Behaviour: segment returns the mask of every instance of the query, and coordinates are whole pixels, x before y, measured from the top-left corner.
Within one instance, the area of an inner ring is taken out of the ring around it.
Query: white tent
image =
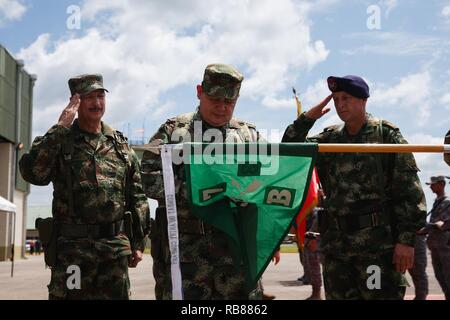
[[[15,211],[16,209],[16,205],[12,203],[4,198],[0,196],[0,211],[16,212]]]

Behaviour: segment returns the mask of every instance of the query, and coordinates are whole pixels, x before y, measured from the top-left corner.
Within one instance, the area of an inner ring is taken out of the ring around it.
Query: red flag
[[[318,204],[318,198],[319,180],[316,168],[314,168],[307,196],[305,200],[304,204],[300,210],[298,215],[296,219],[298,248],[303,251],[304,243],[305,239],[306,225],[307,217]]]
[[[308,192],[307,197],[303,206],[300,210],[298,215],[296,219],[296,227],[297,233],[296,233],[298,245],[299,249],[303,251],[304,243],[305,240],[306,224],[307,217],[318,204],[318,190],[319,180],[316,168],[314,168]],[[297,95],[295,88],[292,88],[297,108],[297,117],[299,117],[302,111],[302,106],[300,100]]]

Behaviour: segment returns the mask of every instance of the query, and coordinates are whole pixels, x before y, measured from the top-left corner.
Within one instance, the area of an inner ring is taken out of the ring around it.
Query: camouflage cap
[[[445,184],[445,177],[443,176],[433,176],[430,178],[430,182],[426,182],[427,186],[428,185],[434,184],[440,182],[444,182]]]
[[[243,78],[242,74],[238,70],[233,67],[229,65],[223,64],[211,64],[206,67],[204,74],[202,85],[203,91],[209,95],[215,97],[223,97],[229,99],[235,99],[239,96],[239,92]]]
[[[96,90],[102,89],[108,92],[108,90],[103,87],[103,79],[102,75],[98,74],[84,74],[69,79],[68,83],[72,95],[77,93],[81,95],[86,95]]]

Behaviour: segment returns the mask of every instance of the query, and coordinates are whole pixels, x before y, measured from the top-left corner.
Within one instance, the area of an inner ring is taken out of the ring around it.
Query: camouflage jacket
[[[129,146],[122,134],[102,122],[102,133],[97,135],[81,131],[76,120],[70,130],[60,125],[55,125],[43,136],[36,137],[29,152],[23,155],[20,161],[20,171],[25,180],[36,185],[46,185],[52,182],[54,188],[52,210],[53,217],[60,223],[93,224],[111,223],[122,219],[126,210],[131,211],[134,221],[135,240],[133,244],[136,249],[143,249],[143,241],[149,225],[149,209],[147,199],[143,191],[141,184],[139,160],[134,152]],[[114,240],[100,239],[120,255],[130,254],[130,244],[125,235],[119,234]],[[71,168],[66,168],[66,164],[63,158],[63,149],[70,139],[73,139],[73,151],[71,163]],[[71,211],[69,207],[69,194],[66,179],[66,170],[71,170],[72,175],[73,205],[74,216],[71,216]],[[128,203],[126,198],[125,185],[129,178],[130,191]]]
[[[195,112],[181,115],[167,120],[151,138],[150,143],[157,139],[161,139],[163,144],[170,144],[182,142],[189,142],[194,140],[194,134],[202,134],[208,129],[218,129],[223,135],[225,142],[254,142],[259,140],[259,134],[256,130],[255,126],[246,122],[233,118],[226,126],[219,128],[211,128],[202,120],[198,110]],[[213,239],[184,234],[180,234],[180,262],[190,262],[194,257],[202,255],[202,251],[203,244],[211,245],[218,250],[212,250],[217,257],[217,264],[224,264],[233,263],[230,253],[225,248],[226,239],[215,232]],[[165,204],[165,199],[161,160],[159,152],[144,151],[142,159],[142,170],[141,174],[145,192],[148,197],[157,200],[161,209]],[[189,205],[185,183],[184,165],[174,165],[175,183],[178,223],[189,223],[185,221],[194,221],[198,219],[189,211]],[[212,255],[209,251],[203,253],[206,255]],[[199,129],[202,132],[194,132]],[[194,141],[199,141],[196,137]],[[184,222],[179,219],[185,219]],[[210,239],[213,244],[209,243]]]
[[[434,223],[438,221],[443,221],[444,223],[450,220],[450,199],[446,196],[435,199],[431,212],[430,210],[430,223]],[[442,231],[432,227],[429,231],[427,240],[429,247],[443,247],[447,246],[449,239],[450,235],[450,231]]]
[[[201,132],[195,134],[203,133],[206,129],[219,129],[225,137],[224,142],[253,142],[258,141],[259,135],[255,126],[246,122],[233,118],[228,125],[221,128],[213,128],[208,126],[201,118],[199,111],[193,113],[183,114],[167,120],[151,138],[150,143],[159,138],[165,144],[169,144],[194,141],[194,123],[198,122]],[[146,195],[151,198],[157,200],[162,207],[165,201],[161,160],[159,152],[155,152],[145,151],[142,158],[142,170],[141,174]],[[184,186],[184,169],[182,165],[175,168],[177,201],[177,208],[179,213],[188,215],[187,219],[193,217],[185,210],[188,206],[186,190]]]
[[[425,225],[426,205],[424,194],[417,173],[418,169],[413,154],[389,154],[339,153],[322,153],[318,155],[317,166],[318,172],[326,197],[324,206],[327,210],[326,219],[329,223],[325,233],[321,237],[323,251],[348,254],[373,253],[392,250],[394,243],[400,243],[414,246],[415,232]],[[344,124],[325,128],[323,132],[315,136],[307,138],[308,131],[314,126],[315,120],[306,118],[304,113],[286,129],[282,142],[350,143],[380,143],[403,144],[407,143],[397,127],[387,121],[377,119],[367,113],[367,122],[356,136],[349,135],[345,129]],[[344,232],[337,225],[343,218],[347,221],[355,215],[365,214],[379,210],[370,208],[385,208],[388,213],[391,223],[374,228],[364,228],[352,233]]]

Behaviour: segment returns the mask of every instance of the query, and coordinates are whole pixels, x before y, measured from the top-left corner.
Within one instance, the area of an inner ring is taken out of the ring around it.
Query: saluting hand
[[[393,264],[395,264],[396,271],[399,272],[404,272],[408,269],[412,269],[414,262],[414,247],[398,243],[395,246],[393,260]]]
[[[308,118],[317,120],[330,111],[330,108],[325,108],[326,106],[332,98],[332,94],[331,94],[324,99],[324,100],[314,107],[305,113],[305,116]]]
[[[79,94],[75,94],[70,98],[70,102],[69,103],[63,111],[59,118],[58,123],[58,124],[68,128],[70,127],[74,119],[80,105],[81,101],[80,96]]]

